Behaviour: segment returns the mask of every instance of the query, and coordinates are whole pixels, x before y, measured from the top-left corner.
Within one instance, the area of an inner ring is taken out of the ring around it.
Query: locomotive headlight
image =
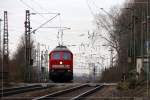
[[[63,64],[62,60],[61,62],[60,60],[60,64]]]

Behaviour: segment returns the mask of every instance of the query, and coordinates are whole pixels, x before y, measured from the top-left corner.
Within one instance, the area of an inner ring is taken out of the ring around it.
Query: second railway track
[[[97,91],[98,90],[99,90],[103,87],[105,86],[103,85],[101,85],[91,86],[87,84],[83,84],[83,85],[78,86],[64,90],[63,90],[49,94],[41,97],[38,97],[32,100],[78,100],[82,99],[87,96]]]
[[[36,90],[44,89],[47,88],[40,85],[33,85],[31,86],[27,86],[19,87],[11,88],[0,90],[1,92],[0,93],[1,97],[3,97],[13,95],[22,93]]]

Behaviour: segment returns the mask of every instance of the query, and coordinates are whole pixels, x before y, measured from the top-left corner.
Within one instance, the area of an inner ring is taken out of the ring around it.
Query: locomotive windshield
[[[71,58],[71,57],[70,53],[66,52],[63,52],[62,55],[62,59],[65,60],[70,60]]]
[[[60,59],[60,52],[53,52],[52,55],[52,59],[56,59],[54,60]]]

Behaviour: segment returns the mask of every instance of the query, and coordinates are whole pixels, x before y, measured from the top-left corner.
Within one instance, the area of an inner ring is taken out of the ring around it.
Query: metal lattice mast
[[[8,41],[9,43],[8,34],[8,22],[7,11],[4,11],[4,23],[3,36],[3,63],[2,61],[3,65],[3,76],[4,82],[7,82],[8,78],[9,66],[9,48]]]
[[[2,36],[1,31],[2,33],[1,28],[1,23],[2,19],[0,19],[0,78],[1,82],[0,85],[3,86],[3,77],[2,79],[3,75],[3,70],[2,57],[2,41],[1,34]]]
[[[0,60],[2,58],[2,41],[1,38],[2,40],[1,34],[2,30],[1,32],[1,25],[2,19],[0,19]],[[2,61],[0,61],[0,62],[1,62]]]
[[[25,26],[25,63],[26,61],[27,72],[25,77],[27,81],[30,81],[31,77],[31,73],[30,68],[31,70],[30,65],[31,53],[31,49],[30,36],[30,31],[31,33],[30,28],[30,14],[29,10],[26,10]]]

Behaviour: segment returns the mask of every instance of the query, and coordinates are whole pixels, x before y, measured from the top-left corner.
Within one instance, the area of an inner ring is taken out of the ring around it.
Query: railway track
[[[63,90],[49,94],[41,97],[38,97],[31,100],[78,100],[82,99],[87,96],[97,91],[98,90],[99,90],[105,86],[103,85],[101,85],[91,86],[87,84],[83,84],[83,85],[78,86],[64,90]]]
[[[3,97],[13,95],[22,93],[32,91],[44,89],[47,88],[42,86],[43,85],[32,85],[30,86],[17,87],[13,88],[3,89],[0,90],[1,92],[0,91],[0,96]]]

